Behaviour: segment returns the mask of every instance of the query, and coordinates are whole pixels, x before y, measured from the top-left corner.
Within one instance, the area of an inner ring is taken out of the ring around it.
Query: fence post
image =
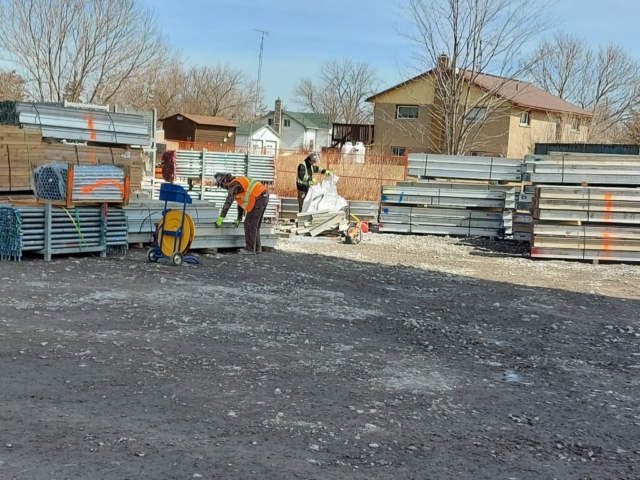
[[[203,147],[202,154],[201,175],[201,185],[200,200],[204,200],[205,183],[206,173],[206,159],[205,161],[207,149]]]
[[[406,181],[408,177],[409,156],[409,149],[406,149],[405,152],[405,156],[404,175],[404,180]]]

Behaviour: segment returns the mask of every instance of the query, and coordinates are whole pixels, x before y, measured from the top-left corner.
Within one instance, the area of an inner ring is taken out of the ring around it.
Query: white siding
[[[323,147],[329,147],[331,142],[331,129],[308,129],[296,121],[291,118],[285,113],[283,117],[282,129],[280,143],[280,150],[298,150],[309,147],[310,141],[313,141],[313,149],[319,151]],[[269,120],[274,118],[271,116],[267,116],[258,121],[263,125],[269,125]],[[290,127],[284,127],[284,119],[290,120]]]
[[[310,129],[306,131],[305,136],[304,145],[306,149],[310,149],[315,150],[317,149],[316,136],[316,130],[314,129]]]
[[[271,130],[268,128],[262,127],[252,134],[252,140],[255,148],[257,146],[269,147],[271,148],[275,145],[276,150],[279,150],[280,144],[280,138]],[[236,138],[236,147],[247,147],[248,145],[249,135],[238,135]]]
[[[316,135],[316,141],[317,143],[316,150],[321,150],[322,147],[330,147],[331,141],[331,129],[318,129]]]

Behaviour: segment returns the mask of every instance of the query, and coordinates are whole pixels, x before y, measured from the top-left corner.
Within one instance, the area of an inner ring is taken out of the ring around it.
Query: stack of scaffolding
[[[602,260],[640,262],[640,187],[640,157],[634,156],[591,155],[579,154],[551,154],[542,156],[526,156],[527,177],[534,184],[527,189],[533,191],[532,206],[532,234],[531,257],[538,258],[575,259],[597,261]]]
[[[102,256],[112,253],[126,253],[128,249],[128,226],[124,211],[120,208],[107,208],[103,206],[73,208],[69,209],[52,207],[51,203],[44,206],[20,206],[0,205],[0,257],[5,260],[20,261],[26,251],[43,255],[46,261],[51,260],[52,255],[79,253],[98,253]]]
[[[381,232],[387,232],[501,238],[512,233],[512,225],[519,185],[506,185],[497,183],[520,182],[522,178],[522,164],[520,160],[501,158],[449,156],[442,155],[410,154],[409,159],[408,174],[419,177],[419,181],[399,182],[394,186],[382,187],[379,223]]]

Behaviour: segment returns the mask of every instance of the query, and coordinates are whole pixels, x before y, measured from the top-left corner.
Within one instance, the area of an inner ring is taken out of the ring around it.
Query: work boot
[[[238,249],[238,254],[241,255],[254,255],[255,253],[246,249],[247,248],[243,248],[239,250]]]
[[[262,248],[257,248],[255,253],[257,254],[261,254],[263,252]]]

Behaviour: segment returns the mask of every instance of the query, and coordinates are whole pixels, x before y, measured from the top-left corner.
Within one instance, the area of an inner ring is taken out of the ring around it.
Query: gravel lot
[[[640,479],[640,316],[639,299],[640,266],[531,261],[520,257],[513,245],[431,237],[367,235],[363,244],[348,247],[327,239],[294,239],[281,242],[277,251],[250,258],[230,254],[206,256],[198,267],[145,263],[143,250],[105,260],[91,257],[0,264],[0,479],[44,479],[390,479]]]

